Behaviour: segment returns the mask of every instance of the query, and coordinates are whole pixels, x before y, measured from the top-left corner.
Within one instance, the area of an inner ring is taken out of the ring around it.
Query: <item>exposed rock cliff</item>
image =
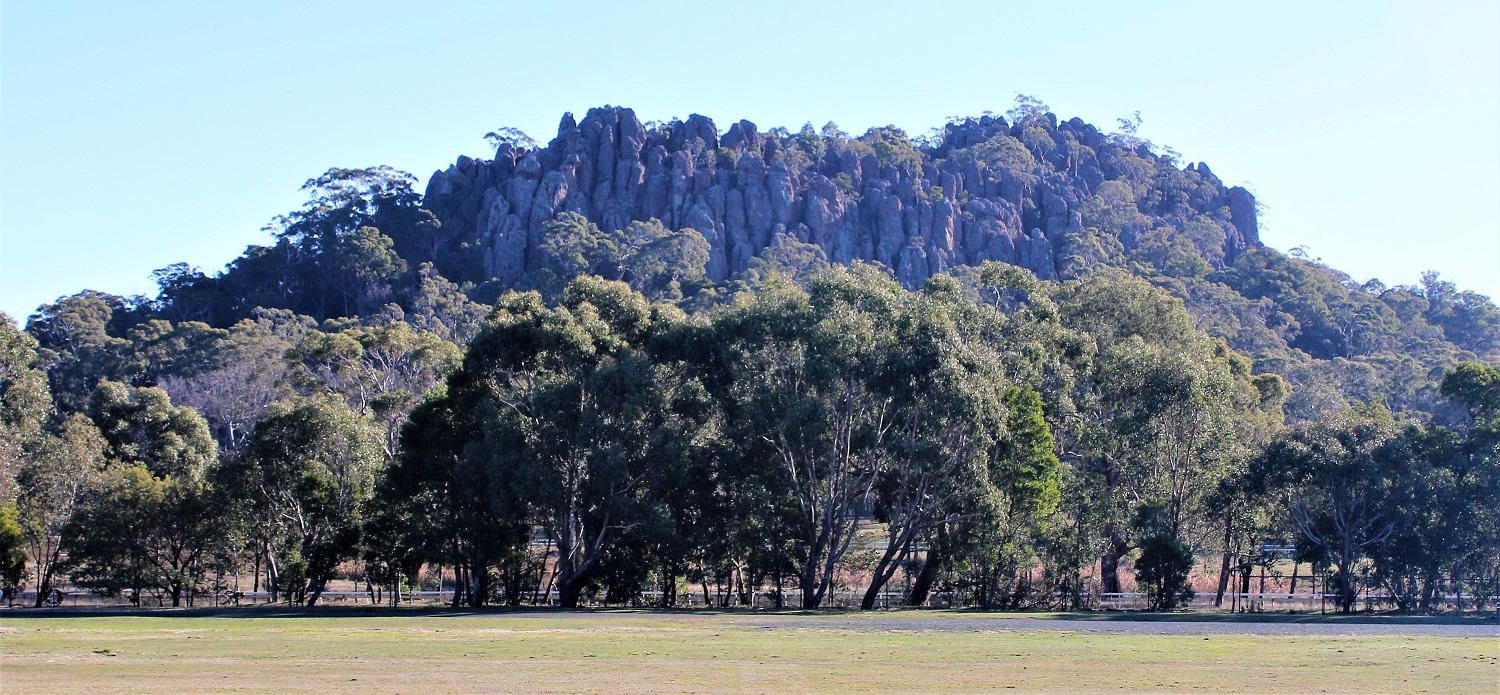
[[[1036,114],[1014,125],[995,115],[949,124],[939,142],[918,148],[892,130],[853,139],[838,132],[760,132],[755,124],[740,120],[721,135],[713,121],[700,115],[648,128],[629,108],[607,107],[591,109],[581,123],[565,114],[555,139],[540,150],[501,145],[492,161],[462,158],[430,179],[424,200],[450,225],[459,225],[483,254],[483,272],[505,286],[523,286],[541,245],[544,223],[564,212],[579,212],[607,231],[653,217],[671,229],[697,229],[710,243],[709,279],[721,281],[740,271],[781,231],[822,247],[831,262],[872,261],[886,265],[910,288],[951,267],[994,259],[1029,268],[1045,279],[1068,273],[1077,256],[1067,250],[1094,234],[1117,238],[1125,251],[1133,248],[1143,233],[1165,226],[1176,230],[1195,223],[1218,230],[1196,251],[1214,265],[1230,262],[1245,248],[1258,245],[1254,196],[1242,188],[1227,188],[1202,163],[1182,169],[1137,141],[1105,134],[1077,119],[1059,124],[1051,114]],[[1110,180],[1128,183],[1135,209],[1124,222],[1105,213],[1100,188]]]

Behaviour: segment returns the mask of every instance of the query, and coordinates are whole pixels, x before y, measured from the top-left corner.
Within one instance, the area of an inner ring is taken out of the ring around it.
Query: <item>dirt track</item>
[[[1134,620],[1110,616],[1094,618],[973,617],[929,616],[912,614],[841,619],[836,616],[780,616],[744,619],[742,624],[770,629],[816,629],[866,631],[960,632],[1045,630],[1103,634],[1194,635],[1384,636],[1500,637],[1500,625],[1493,623],[1442,623],[1407,621],[1373,622],[1291,622],[1172,619]]]

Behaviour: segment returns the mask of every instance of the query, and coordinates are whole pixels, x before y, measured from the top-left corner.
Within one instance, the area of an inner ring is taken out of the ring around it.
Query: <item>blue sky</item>
[[[1265,205],[1262,240],[1283,250],[1298,246],[1357,277],[1412,284],[1429,268],[1467,288],[1500,298],[1500,3],[1491,2],[1219,3],[860,2],[637,3],[8,2],[0,14],[0,309],[22,320],[39,304],[87,288],[122,294],[153,293],[150,271],[181,260],[215,272],[251,243],[266,242],[265,223],[302,203],[299,185],[330,167],[387,164],[426,177],[461,154],[484,155],[483,133],[510,124],[546,142],[562,113],[604,104],[630,105],[647,121],[703,113],[723,126],[744,117],[764,128],[836,121],[847,132],[890,123],[920,134],[954,116],[1006,110],[1017,92],[1039,96],[1058,114],[1106,126],[1139,110],[1143,136],[1208,165],[1227,183],[1248,185]]]

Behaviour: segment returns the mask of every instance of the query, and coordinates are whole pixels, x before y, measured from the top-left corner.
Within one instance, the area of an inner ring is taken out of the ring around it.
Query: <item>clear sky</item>
[[[1017,92],[1039,96],[1062,118],[1077,116],[1106,128],[1137,110],[1144,119],[1141,134],[1213,169],[1226,183],[1247,185],[1263,201],[1262,240],[1282,251],[1297,246],[1356,277],[1405,284],[1434,269],[1466,288],[1500,298],[1500,2],[1279,2],[1229,3],[857,2],[664,3],[660,2],[23,2],[11,0],[0,14],[0,309],[22,320],[39,304],[87,288],[122,294],[155,293],[149,272],[180,260],[215,272],[250,244],[270,239],[261,229],[274,216],[301,205],[300,184],[329,168],[388,164],[425,178],[461,154],[484,155],[483,133],[510,124],[546,142],[563,113],[605,104],[632,106],[644,121],[703,113],[722,126],[745,117],[764,128],[834,121],[849,133],[891,123],[918,135],[954,116],[1007,110]]]

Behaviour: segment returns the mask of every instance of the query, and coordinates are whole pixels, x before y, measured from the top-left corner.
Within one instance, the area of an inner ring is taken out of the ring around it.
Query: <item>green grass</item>
[[[855,614],[798,617],[795,626],[774,627],[779,616],[766,614],[613,612],[542,615],[359,615],[333,610],[313,617],[215,617],[168,615],[32,618],[0,618],[0,680],[6,693],[261,692],[392,693],[521,692],[964,692],[1005,690],[1040,692],[1500,692],[1497,640],[1492,638],[1255,636],[1251,635],[1110,635],[1064,630],[941,631],[846,629]],[[962,616],[926,611],[920,617],[958,619]]]

